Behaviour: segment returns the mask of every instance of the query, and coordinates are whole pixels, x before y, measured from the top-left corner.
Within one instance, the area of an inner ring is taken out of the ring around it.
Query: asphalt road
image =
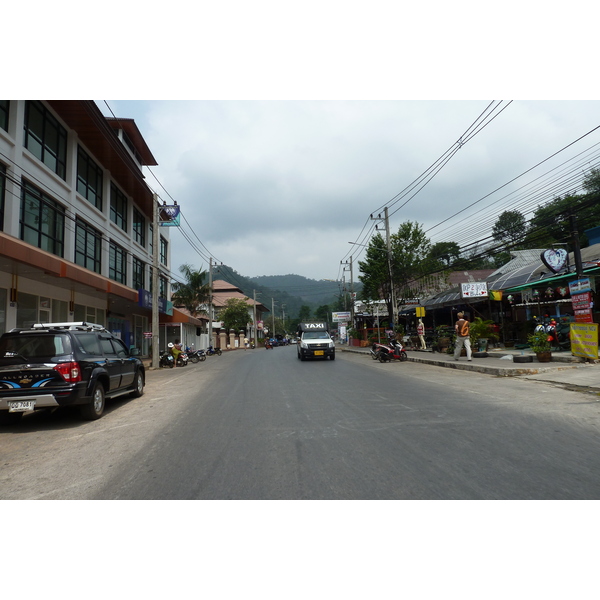
[[[149,372],[146,394],[141,398],[114,401],[102,420],[84,423],[71,411],[26,416],[18,426],[0,430],[0,499],[545,499],[598,499],[600,495],[600,403],[594,395],[562,390],[547,384],[513,378],[503,378],[412,363],[381,364],[361,355],[338,353],[335,361],[298,361],[295,347],[231,352],[182,369]]]

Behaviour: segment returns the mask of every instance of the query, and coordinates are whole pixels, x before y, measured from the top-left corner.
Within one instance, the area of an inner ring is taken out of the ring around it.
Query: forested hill
[[[315,280],[292,274],[279,276],[262,276],[250,278],[241,275],[229,267],[222,265],[217,268],[213,274],[213,279],[223,279],[242,289],[243,293],[250,298],[254,297],[252,292],[256,289],[257,299],[270,310],[274,299],[276,313],[280,314],[282,305],[285,305],[285,313],[291,317],[298,316],[301,305],[307,305],[313,310],[325,304],[330,305],[337,301],[340,295],[340,287],[338,282],[321,280]],[[356,284],[353,289],[357,290]]]
[[[341,292],[339,283],[334,281],[319,280],[309,279],[300,275],[288,274],[289,275],[266,276],[254,277],[253,280],[260,284],[272,289],[276,289],[294,296],[300,297],[306,303],[313,303],[319,305],[331,303],[333,299],[338,298]]]

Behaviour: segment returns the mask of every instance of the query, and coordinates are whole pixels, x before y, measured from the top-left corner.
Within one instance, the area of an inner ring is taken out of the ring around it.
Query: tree
[[[203,306],[208,304],[210,296],[210,289],[209,284],[205,282],[207,275],[206,271],[196,271],[189,264],[180,265],[180,271],[186,279],[186,283],[175,282],[172,286],[173,292],[171,300],[175,306],[183,306],[194,317],[201,313],[206,312]]]
[[[428,257],[431,261],[433,266],[439,265],[439,268],[445,268],[450,266],[460,258],[460,246],[455,242],[438,242],[431,247]]]
[[[358,261],[360,274],[358,278],[363,284],[361,298],[366,301],[380,300],[385,300],[388,310],[388,314],[392,315],[391,296],[391,282],[387,248],[385,241],[380,233],[376,233],[370,240],[365,253],[365,261]]]
[[[320,305],[315,311],[315,318],[319,320],[325,321],[329,321],[330,306],[328,305]]]
[[[248,299],[230,298],[225,302],[225,307],[219,312],[219,318],[223,323],[225,330],[233,330],[237,332],[247,330],[248,324],[252,322],[252,318],[249,312],[249,306],[247,303]]]
[[[307,321],[310,319],[310,315],[311,311],[310,307],[306,305],[302,305],[300,308],[299,314],[298,318],[300,322]]]
[[[391,236],[392,263],[392,273],[397,300],[412,297],[419,294],[421,288],[426,283],[422,278],[431,272],[427,258],[431,250],[431,244],[421,226],[417,222],[406,221],[400,225],[397,232]]]
[[[416,222],[406,221],[400,225],[398,231],[390,236],[390,242],[391,250],[388,257],[387,245],[382,236],[378,233],[371,238],[366,251],[366,261],[358,261],[360,272],[359,279],[363,284],[362,298],[368,301],[381,299],[385,300],[390,316],[394,314],[392,304],[392,281],[397,301],[418,294],[423,276],[429,272],[427,258],[431,249],[431,245],[420,225]]]
[[[525,218],[519,211],[514,210],[512,211],[506,211],[501,214],[494,225],[492,231],[492,236],[494,240],[512,245],[517,244],[522,241],[527,229]]]

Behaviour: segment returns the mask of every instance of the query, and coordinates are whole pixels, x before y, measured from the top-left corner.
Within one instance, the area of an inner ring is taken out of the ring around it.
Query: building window
[[[111,183],[110,204],[110,220],[127,232],[127,214],[128,204],[127,197],[118,189],[114,183]]]
[[[154,244],[153,229],[153,225],[149,225],[149,237],[148,248],[150,256],[154,256]]]
[[[0,163],[0,230],[4,229],[3,225],[4,221],[5,193],[6,183],[6,167]]]
[[[161,235],[160,240],[160,262],[166,266],[167,266],[168,243]]]
[[[145,247],[145,232],[146,224],[145,219],[141,213],[134,207],[133,214],[133,234],[134,240],[138,243],[143,247]]]
[[[63,207],[25,181],[22,186],[21,216],[20,223],[20,236],[23,241],[63,258],[64,250],[65,212]]]
[[[133,257],[133,289],[145,289],[145,265],[142,261],[135,257]]]
[[[6,131],[8,131],[9,113],[9,100],[0,100],[0,127]]]
[[[167,287],[168,283],[166,278],[162,276],[159,276],[159,297],[162,298],[167,298]]]
[[[66,177],[67,132],[40,101],[26,101],[24,130],[25,136],[25,147],[35,156],[64,180]]]
[[[127,251],[113,242],[110,242],[109,253],[109,278],[119,283],[126,284],[127,272]]]
[[[101,273],[101,233],[81,220],[77,218],[75,230],[75,263],[97,273]]]
[[[81,147],[78,147],[77,176],[77,192],[84,197],[94,206],[102,212],[102,200],[103,172],[100,168]]]
[[[85,321],[90,323],[94,323],[99,325],[106,326],[105,310],[98,308],[75,304],[74,309],[74,321],[77,322]]]

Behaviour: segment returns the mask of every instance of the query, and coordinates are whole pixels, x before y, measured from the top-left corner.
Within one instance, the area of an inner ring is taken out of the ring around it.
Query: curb
[[[483,373],[500,377],[516,377],[524,375],[534,375],[546,372],[553,371],[567,370],[578,368],[579,361],[563,360],[559,360],[555,362],[562,362],[563,366],[550,366],[547,362],[542,366],[537,367],[533,366],[529,367],[513,367],[498,365],[485,365],[478,363],[472,363],[465,360],[459,361],[412,356],[410,351],[408,354],[408,362],[414,362],[452,369]],[[368,351],[351,348],[339,348],[338,346],[337,350],[359,354],[370,355]],[[494,358],[500,358],[506,354],[495,354]],[[492,354],[488,354],[488,358],[492,358]]]

